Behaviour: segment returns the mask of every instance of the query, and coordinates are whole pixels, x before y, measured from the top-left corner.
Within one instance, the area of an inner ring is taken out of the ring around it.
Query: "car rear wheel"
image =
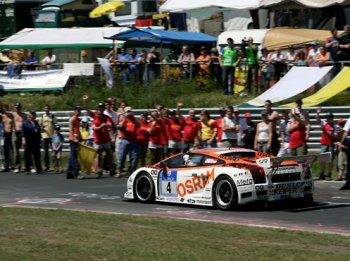
[[[141,202],[150,202],[154,201],[155,196],[155,192],[154,185],[152,178],[148,173],[144,172],[139,174],[136,178],[134,182],[134,196],[135,194],[137,200]]]
[[[237,196],[237,190],[235,185],[233,181],[230,177],[226,176],[220,176],[216,181],[214,185],[213,196],[215,205],[224,210],[236,207],[238,203]]]

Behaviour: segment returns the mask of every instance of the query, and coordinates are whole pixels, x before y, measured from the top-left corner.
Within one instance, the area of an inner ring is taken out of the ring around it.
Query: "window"
[[[61,15],[61,19],[62,23],[70,23],[75,21],[75,17],[73,13],[73,12],[66,11],[62,11]]]
[[[180,154],[171,158],[166,161],[163,161],[163,165],[165,163],[168,168],[176,168],[183,167],[184,165],[184,155],[186,154]]]
[[[56,12],[41,12],[43,13],[39,13],[37,18],[36,21],[37,22],[55,22]]]
[[[155,13],[159,12],[157,10],[157,2],[155,1],[142,1],[141,9],[143,13]]]
[[[119,10],[115,12],[115,16],[131,15],[131,2],[122,2],[126,5],[124,7]]]

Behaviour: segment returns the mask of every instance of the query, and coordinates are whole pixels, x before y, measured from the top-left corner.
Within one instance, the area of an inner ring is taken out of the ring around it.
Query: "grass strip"
[[[108,260],[189,260],[193,261],[214,260],[336,260],[348,260],[350,253],[350,238],[338,235],[322,234],[249,227],[182,220],[124,215],[116,215],[60,210],[28,209],[16,208],[0,208],[0,261],[36,261],[47,260],[54,261],[67,260],[71,261]]]

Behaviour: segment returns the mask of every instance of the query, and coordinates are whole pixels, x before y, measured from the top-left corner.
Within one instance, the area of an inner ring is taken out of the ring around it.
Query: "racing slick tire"
[[[152,178],[148,173],[144,172],[142,172],[135,178],[134,185],[134,194],[136,199],[141,202],[146,203],[153,202],[155,198],[155,190],[154,183]]]
[[[223,210],[225,210],[237,207],[238,203],[237,189],[234,182],[229,176],[225,175],[221,176],[219,176],[215,182],[213,188],[213,203],[218,207]]]

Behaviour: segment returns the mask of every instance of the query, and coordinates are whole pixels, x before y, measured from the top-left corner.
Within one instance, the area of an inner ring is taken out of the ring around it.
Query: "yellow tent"
[[[307,44],[313,41],[320,42],[324,42],[326,38],[330,37],[331,35],[329,30],[304,29],[284,28],[278,28],[267,31],[265,36],[263,40],[263,46],[269,50],[272,50],[281,48],[285,48],[291,45],[295,46]]]
[[[97,7],[90,12],[89,15],[90,18],[97,18],[110,13],[115,12],[119,10],[125,6],[125,4],[121,2],[107,2]]]
[[[330,82],[316,93],[304,99],[303,100],[303,106],[307,107],[314,106],[318,105],[327,100],[342,92],[348,88],[350,87],[350,67],[344,67],[341,72],[339,72],[337,76]],[[282,105],[282,107],[293,107],[295,103],[290,103],[288,104]]]

